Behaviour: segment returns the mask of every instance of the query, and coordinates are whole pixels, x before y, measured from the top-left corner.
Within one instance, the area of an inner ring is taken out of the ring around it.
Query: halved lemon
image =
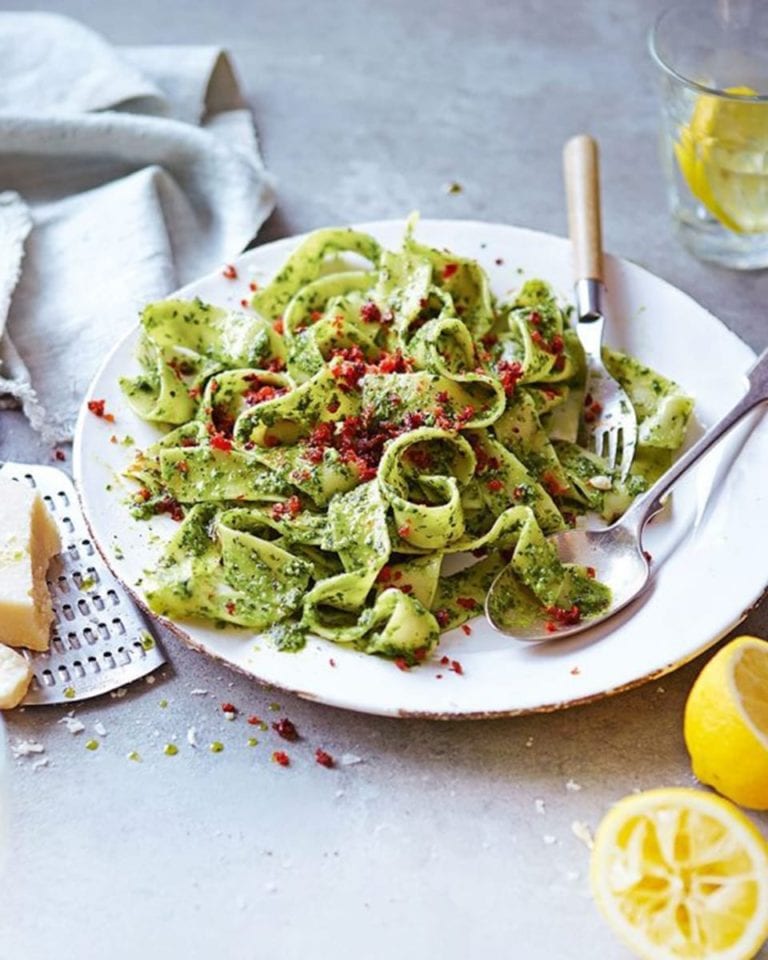
[[[674,148],[680,169],[691,191],[715,218],[730,230],[740,233],[768,232],[768,101],[730,99],[704,94],[697,99],[689,124],[682,127]],[[750,87],[730,87],[725,92],[737,97],[758,96]]]
[[[605,816],[596,833],[590,872],[592,891],[599,908],[620,938],[640,957],[650,960],[750,960],[758,951],[768,935],[768,845],[748,818],[728,801],[711,794],[688,788],[669,788],[631,795],[618,802]]]
[[[684,737],[692,759],[693,771],[701,782],[712,786],[728,798],[744,806],[768,810],[768,643],[755,637],[741,636],[723,647],[705,666],[697,678],[689,694],[684,717]]]

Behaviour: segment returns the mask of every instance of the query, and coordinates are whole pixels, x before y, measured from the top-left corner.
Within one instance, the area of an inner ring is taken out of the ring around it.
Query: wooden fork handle
[[[596,141],[588,135],[580,134],[568,140],[563,150],[564,175],[567,200],[569,231],[572,247],[574,280],[591,279],[603,282],[603,274],[598,147]]]

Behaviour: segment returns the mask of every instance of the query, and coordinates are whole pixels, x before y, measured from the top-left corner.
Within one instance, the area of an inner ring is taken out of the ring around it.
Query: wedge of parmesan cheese
[[[12,646],[23,646],[35,650],[47,650],[49,646],[49,632],[53,613],[45,578],[49,562],[62,548],[55,523],[38,493],[21,482],[0,479],[0,642]]]
[[[0,709],[10,709],[16,706],[24,699],[32,677],[32,672],[28,663],[22,655],[4,645],[0,645]]]

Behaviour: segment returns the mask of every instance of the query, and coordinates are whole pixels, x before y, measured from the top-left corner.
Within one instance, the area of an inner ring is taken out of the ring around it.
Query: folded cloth
[[[272,180],[262,165],[253,124],[229,58],[218,49],[203,47],[113,48],[95,33],[68,18],[44,13],[0,13],[0,236],[0,394],[22,406],[32,424],[50,444],[69,440],[84,389],[109,350],[132,325],[141,306],[231,259],[252,239],[274,205]]]

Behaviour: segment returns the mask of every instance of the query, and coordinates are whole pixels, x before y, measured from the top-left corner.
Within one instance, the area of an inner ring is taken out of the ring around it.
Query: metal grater
[[[109,570],[93,544],[72,480],[60,470],[47,466],[6,463],[0,466],[0,476],[26,483],[38,490],[56,522],[62,539],[62,552],[51,561],[47,577],[54,613],[50,650],[45,652],[22,651],[35,673],[23,705],[58,704],[88,699],[113,690],[146,675],[165,663],[165,659],[149,626],[121,585]]]

